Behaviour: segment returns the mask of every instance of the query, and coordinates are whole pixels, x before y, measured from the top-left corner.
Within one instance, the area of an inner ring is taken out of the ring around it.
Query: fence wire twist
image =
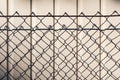
[[[37,15],[33,12],[29,15],[21,15],[17,12],[16,12],[12,15],[4,15],[1,11],[0,14],[0,80],[6,80],[7,78],[11,80],[30,80],[30,72],[32,69],[32,78],[35,80],[54,80],[52,79],[61,80],[105,80],[119,80],[120,78],[120,20],[120,14],[116,11],[115,10],[112,14],[108,15],[103,15],[99,12],[98,12],[94,15],[85,15],[83,12],[78,15],[70,15],[66,13],[62,15],[51,15],[53,14],[49,13],[46,15]],[[30,25],[30,18],[32,18],[32,25]],[[32,43],[31,41],[30,39],[32,39]],[[52,72],[55,71],[55,73]],[[32,59],[32,64],[31,62]]]

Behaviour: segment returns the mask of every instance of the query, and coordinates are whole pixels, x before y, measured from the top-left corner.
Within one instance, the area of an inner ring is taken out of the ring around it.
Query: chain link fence
[[[108,15],[103,15],[99,12],[98,12],[94,15],[85,15],[83,12],[78,15],[70,15],[66,13],[62,15],[51,15],[53,14],[49,13],[46,15],[37,15],[33,12],[29,15],[21,15],[17,12],[16,12],[12,15],[5,15],[0,12],[0,80],[76,80],[119,80],[120,78],[120,20],[120,14],[116,11],[115,10],[112,14]]]

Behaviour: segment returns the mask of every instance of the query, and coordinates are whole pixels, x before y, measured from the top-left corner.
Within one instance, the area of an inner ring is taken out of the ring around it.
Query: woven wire
[[[120,55],[119,57],[120,51],[120,21],[119,23],[120,14],[116,11],[115,11],[110,15],[103,15],[99,12],[98,12],[94,15],[85,15],[83,12],[79,15],[67,15],[69,14],[65,13],[62,15],[51,15],[53,14],[49,13],[46,15],[37,15],[33,12],[29,15],[21,15],[17,12],[16,12],[12,15],[3,15],[2,11],[1,13],[0,11],[0,80],[6,80],[8,76],[9,80],[28,80],[31,78],[30,75],[30,71],[32,70],[32,78],[35,80],[54,80],[52,79],[61,80],[105,80],[119,80],[120,78]],[[30,18],[31,16],[33,21],[32,21],[34,25],[30,25]],[[103,20],[99,24],[100,19]],[[31,41],[30,39],[32,39],[32,43]],[[52,22],[55,21],[55,23]],[[32,64],[31,62],[32,59]]]

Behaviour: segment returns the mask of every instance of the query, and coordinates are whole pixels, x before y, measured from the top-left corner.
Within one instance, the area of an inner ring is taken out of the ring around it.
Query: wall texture
[[[52,42],[55,37],[54,38],[53,32],[41,31],[34,31],[32,38],[30,37],[23,41],[23,44],[13,51],[13,49],[17,46],[14,44],[18,44],[24,39],[23,35],[27,37],[29,32],[31,31],[18,31],[20,32],[15,32],[15,34],[12,33],[14,32],[9,32],[10,37],[9,47],[8,51],[10,56],[9,61],[9,70],[11,70],[9,74],[9,79],[14,80],[14,79],[27,80],[31,77],[31,73],[32,73],[32,78],[34,80],[48,80],[46,79],[52,80],[53,78],[53,74],[54,70],[52,69],[55,69],[55,74],[54,75],[56,79],[57,80],[62,80],[60,79],[67,80],[100,80],[100,76],[103,80],[119,80],[120,78],[120,67],[116,65],[116,61],[119,65],[120,63],[120,52],[117,48],[116,49],[114,44],[110,43],[110,41],[106,40],[106,36],[101,33],[102,38],[99,38],[100,32],[98,31],[89,31],[89,33],[100,45],[100,40],[102,41],[101,45],[104,50],[109,52],[100,51],[99,47],[97,44],[93,45],[93,41],[86,42],[88,41],[90,37],[88,36],[84,37],[86,32],[78,32],[76,31],[72,33],[68,31],[69,32],[59,31],[54,34],[57,36],[61,35],[59,38],[59,40],[55,42],[55,49],[54,46],[48,47],[48,45]],[[30,3],[31,0],[0,0],[0,11],[5,15],[13,15],[16,11],[20,13],[14,15],[28,15],[32,12],[31,11],[35,13],[36,14],[43,15],[47,15],[49,11],[51,14],[58,15],[62,15],[66,12],[70,15],[77,15],[83,12],[88,15],[92,15],[96,14],[97,11],[99,11],[103,14],[112,14],[115,10],[119,12],[120,12],[120,1],[118,0],[32,0],[32,6]],[[0,43],[2,47],[1,49],[0,47],[0,79],[5,75],[7,67],[7,60],[4,60],[7,55],[6,50],[7,52],[7,44],[3,42],[8,38],[4,35],[7,34],[7,31],[0,31]],[[30,26],[35,27],[36,25],[41,27],[39,28],[45,28],[51,24],[51,25],[55,23],[54,19],[49,17],[45,19],[44,18],[43,24],[39,24],[39,22],[38,18],[34,17],[31,19],[30,17],[25,19],[26,21],[27,22],[21,25],[25,28],[29,28]],[[109,35],[110,32],[110,38],[113,39],[115,44],[120,48],[120,42],[119,44],[120,39],[119,32],[115,31],[111,32],[109,31],[105,31],[104,34]],[[76,24],[68,25],[72,22],[70,18],[63,18],[59,20],[59,24],[55,24],[54,27],[57,28],[61,28],[61,25],[65,25],[70,27],[71,28],[77,27],[76,26]],[[8,24],[11,29],[15,27],[20,25],[23,21],[23,19],[19,18],[12,18],[12,17],[8,20],[12,23],[8,23]],[[70,34],[76,35],[77,34],[81,44],[85,44],[85,46],[90,48],[90,51],[86,52],[85,49],[80,49],[83,47],[79,44],[78,49],[74,48],[77,44],[75,39],[73,37],[69,38]],[[119,21],[119,17],[115,18],[109,18],[110,23],[107,22],[103,25],[100,27],[103,29],[108,26],[109,26],[111,22],[113,25],[117,25]],[[78,20],[75,20],[76,23],[83,26],[90,21],[88,19],[84,18],[78,18]],[[102,18],[96,17],[98,18],[93,18],[92,21],[98,26],[105,21],[106,18]],[[0,17],[0,27],[1,29],[4,25],[3,24],[7,21],[5,17]],[[32,63],[34,63],[34,66],[32,68],[33,71],[31,72],[29,68],[30,60],[31,53],[32,53]],[[28,52],[28,48],[29,50],[31,46],[30,44],[32,40],[32,45],[35,45],[33,52]],[[76,66],[76,52],[78,52],[78,63]],[[44,35],[45,33],[45,37],[40,42],[40,37]],[[102,66],[101,68],[99,65],[99,60],[101,60]],[[55,60],[53,63],[53,56],[55,56]],[[90,24],[85,27],[89,27],[93,24]],[[19,62],[20,58],[23,57],[23,59]],[[6,80],[7,77],[4,77],[3,80]],[[27,53],[24,58],[24,53]],[[43,58],[39,56],[42,54]],[[90,56],[94,57],[96,58],[90,58]],[[53,51],[53,50],[55,50],[55,55]],[[112,56],[112,59],[108,57]],[[39,41],[37,44],[36,43],[36,41]],[[2,16],[1,12],[0,16]],[[95,33],[95,35],[91,34]],[[66,45],[68,45],[67,47],[66,49]],[[89,68],[88,66],[87,64],[89,64]],[[112,74],[109,72],[113,72]],[[78,74],[77,76],[76,78],[76,74]],[[17,64],[15,63],[20,62]],[[78,68],[77,70],[75,69]]]

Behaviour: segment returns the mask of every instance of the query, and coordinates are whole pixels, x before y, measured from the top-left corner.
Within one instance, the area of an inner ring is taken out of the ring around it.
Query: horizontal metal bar
[[[11,17],[120,17],[120,15],[3,15],[1,16],[0,14],[0,17],[6,17],[4,18]]]
[[[98,30],[102,31],[107,30],[120,30],[120,28],[111,29],[105,28],[107,29],[98,29],[86,28],[81,29],[75,28],[71,28],[61,29],[63,28],[57,29],[52,29],[43,28],[39,29],[0,29],[0,31],[6,30],[10,31],[15,30],[19,30],[24,31],[28,30],[32,31],[41,30],[52,30],[56,31],[61,30],[76,30],[80,31],[85,30]]]

